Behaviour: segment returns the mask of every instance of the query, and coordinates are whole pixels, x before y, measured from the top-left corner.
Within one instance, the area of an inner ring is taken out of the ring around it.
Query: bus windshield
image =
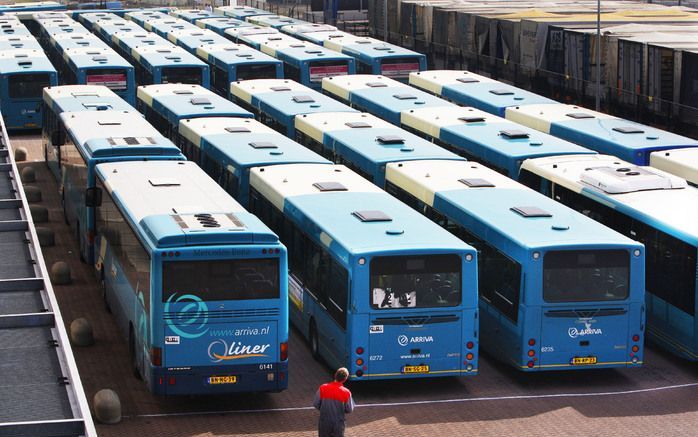
[[[123,90],[127,89],[127,73],[125,69],[91,69],[86,72],[86,85],[102,85],[107,87],[112,90]]]
[[[46,73],[39,74],[19,74],[11,75],[8,80],[8,85],[9,97],[15,99],[42,98],[43,88],[50,86],[50,75]]]
[[[170,83],[176,83],[195,84],[202,85],[202,69],[198,67],[164,67],[162,71],[161,83],[165,84]]]
[[[629,294],[629,272],[630,257],[628,252],[624,250],[602,250],[590,251],[552,251],[545,254],[543,268],[543,297],[546,302],[555,303],[599,301],[613,301],[626,299]]]
[[[265,299],[276,299],[280,298],[279,259],[275,258],[243,259],[219,260],[191,261],[171,261],[163,262],[163,274],[162,299],[165,303],[175,295],[179,296],[189,294],[194,295],[205,301],[211,301]]]
[[[370,265],[370,276],[371,306],[375,309],[451,307],[459,305],[461,301],[461,290],[462,268],[461,258],[456,254],[440,255],[387,256],[372,258]]]
[[[270,79],[276,78],[276,65],[267,63],[265,64],[249,64],[241,65],[236,68],[236,80],[261,79],[269,78]]]

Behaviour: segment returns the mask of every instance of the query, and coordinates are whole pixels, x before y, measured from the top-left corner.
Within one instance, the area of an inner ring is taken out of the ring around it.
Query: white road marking
[[[628,395],[679,389],[694,387],[698,387],[698,382],[695,383],[690,383],[642,389],[619,391],[584,393],[565,393],[534,395],[518,395],[487,397],[463,398],[436,400],[413,401],[399,402],[379,403],[357,404],[356,408],[366,408],[389,407],[419,405],[474,402],[495,401],[518,400],[530,400],[554,398],[597,397]],[[122,416],[126,418],[180,417],[185,416],[207,415],[218,414],[237,414],[283,412],[310,410],[315,408],[311,406],[296,407],[261,409],[191,412],[152,414],[143,414],[131,416]]]

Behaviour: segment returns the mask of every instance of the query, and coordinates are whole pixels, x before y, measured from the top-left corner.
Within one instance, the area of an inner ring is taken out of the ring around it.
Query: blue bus
[[[382,188],[385,186],[385,171],[387,163],[417,160],[454,160],[465,161],[465,159],[440,147],[435,144],[391,124],[368,113],[326,112],[298,115],[295,125],[297,141],[321,155],[336,163],[345,165]]]
[[[62,84],[69,84],[103,85],[109,88],[130,104],[135,105],[135,95],[136,81],[134,67],[109,47],[100,49],[92,47],[67,48],[63,53],[63,62],[59,67]]]
[[[698,148],[698,140],[692,139],[663,130],[633,122],[609,115],[572,105],[553,103],[506,108],[506,118],[516,122],[605,154],[613,155],[637,165],[650,165],[652,153],[687,148]]]
[[[284,63],[284,77],[316,89],[321,89],[322,78],[335,76],[352,75],[356,72],[355,62],[353,58],[311,43],[299,40],[288,35],[283,34],[270,27],[264,28],[254,28],[227,29],[226,34],[235,42],[242,43],[280,60]],[[266,33],[273,30],[273,33]]]
[[[309,164],[288,164],[257,167],[250,170],[250,209],[277,233],[289,251],[289,276],[290,320],[309,342],[313,356],[321,358],[332,368],[347,367],[353,380],[475,375],[478,370],[477,262],[474,249],[350,170],[344,166]]]
[[[698,362],[698,320],[696,316],[696,268],[698,260],[698,229],[695,218],[698,213],[698,188],[687,186],[685,180],[649,167],[640,167],[608,155],[569,156],[540,158],[525,161],[522,166],[521,181],[527,185],[645,245],[646,279],[647,334],[649,339],[678,355]]]
[[[163,84],[159,85],[140,86],[137,93],[138,101],[137,108],[144,114],[146,119],[163,134],[172,140],[176,139],[179,125],[181,120],[203,117],[230,117],[253,118],[253,114],[228,100],[198,85],[182,84]]]
[[[4,52],[10,50],[20,49],[31,50],[43,50],[37,39],[30,35],[0,35],[0,51]]]
[[[296,142],[253,119],[234,117],[221,117],[185,119],[180,121],[177,138],[170,138],[179,145],[187,158],[196,162],[222,187],[245,207],[249,206],[250,176],[250,169],[254,167],[304,163],[309,164],[331,164],[331,162]]]
[[[357,65],[356,69],[358,74],[372,74],[381,75],[407,83],[410,73],[426,70],[427,66],[425,55],[382,41],[367,37],[360,37],[344,32],[339,31],[332,26],[311,24],[286,26],[279,29],[284,33],[323,46],[334,51],[348,55],[354,58]]]
[[[98,21],[102,20],[106,21],[119,20],[124,20],[115,14],[108,12],[101,11],[99,12],[87,12],[79,14],[73,19],[81,24],[88,30],[94,32],[94,24]]]
[[[196,23],[199,27],[211,30],[221,35],[221,36],[225,36],[225,31],[230,28],[247,27],[252,27],[254,26],[250,23],[232,18],[226,17],[222,17],[220,18],[210,18],[198,20]]]
[[[253,113],[259,121],[294,139],[296,119],[299,115],[321,112],[359,112],[331,98],[291,80],[279,79],[258,79],[231,83],[230,91],[236,102]]]
[[[173,17],[169,17],[166,19],[148,20],[144,23],[143,27],[147,30],[155,33],[163,38],[167,39],[169,32],[181,30],[202,30],[197,26],[184,20]]]
[[[94,205],[87,201],[87,190],[95,187],[95,167],[98,163],[133,160],[186,160],[178,148],[154,128],[136,111],[82,111],[78,112],[63,112],[60,116],[60,131],[65,133],[62,139],[54,138],[53,145],[58,144],[62,180],[60,184],[64,218],[71,227],[79,241],[79,256],[88,263],[94,262]]]
[[[168,41],[151,32],[144,31],[136,32],[127,31],[127,32],[116,31],[113,29],[104,29],[105,33],[109,34],[112,42],[112,47],[126,59],[135,64],[132,52],[132,48],[142,46],[162,46],[166,48],[172,47],[171,43]],[[113,30],[113,33],[107,33]]]
[[[140,161],[103,163],[95,166],[96,184],[93,198],[101,198],[95,209],[99,256],[96,265],[103,284],[105,303],[112,310],[120,332],[128,339],[130,360],[135,375],[142,378],[151,392],[160,395],[204,395],[240,392],[280,392],[288,387],[288,309],[287,252],[275,234],[257,218],[245,210],[207,176],[196,164],[189,162]]]
[[[224,16],[234,18],[240,20],[244,20],[248,17],[264,15],[275,15],[270,12],[260,9],[244,6],[222,6],[214,9],[214,13]]]
[[[572,154],[595,154],[595,152],[564,140],[534,130],[477,109],[457,106],[421,91],[382,76],[367,76],[357,75],[350,78],[335,78],[322,83],[326,91],[342,100],[351,102],[354,107],[367,111],[406,129],[466,158],[479,161],[507,176],[517,180],[521,163],[526,159],[539,157]]]
[[[285,26],[294,25],[306,25],[313,24],[303,20],[297,19],[285,16],[273,15],[255,15],[253,16],[246,17],[246,21],[258,26],[271,27],[276,29],[280,29]]]
[[[535,371],[640,366],[644,359],[643,345],[645,318],[644,287],[644,249],[642,245],[492,170],[473,162],[426,160],[389,163],[386,170],[386,190],[478,249],[478,270],[481,347],[496,358],[523,371]]]
[[[225,16],[204,10],[194,9],[177,9],[170,11],[170,15],[177,18],[182,19],[192,24],[196,24],[198,20],[204,19],[217,18],[225,18]]]
[[[210,30],[203,29],[196,27],[198,28],[170,31],[167,35],[168,41],[183,48],[189,52],[195,55],[198,48],[207,45],[221,45],[230,44],[229,40]]]
[[[62,182],[61,158],[62,148],[66,143],[65,139],[66,133],[65,128],[60,117],[61,113],[68,112],[77,113],[83,111],[127,111],[136,112],[134,108],[108,88],[104,86],[92,85],[64,85],[43,88],[43,102],[41,106],[42,121],[42,145],[44,159],[48,167],[58,182]]]
[[[42,50],[32,49],[18,49],[0,51],[0,97],[2,113],[7,130],[15,130],[34,129],[41,128],[42,118],[41,112],[42,88],[58,84],[58,74]]]
[[[149,20],[162,20],[166,19],[171,18],[168,14],[168,12],[154,9],[147,9],[143,10],[136,10],[125,13],[123,17],[128,20],[132,21],[145,29],[145,22]]]
[[[466,71],[439,70],[418,73],[411,73],[409,79],[411,85],[451,101],[457,104],[476,108],[501,117],[505,116],[507,108],[511,107],[541,104],[549,104],[558,103],[553,100],[505,83]]]
[[[135,62],[137,81],[142,85],[174,83],[197,84],[206,88],[210,88],[210,71],[208,65],[182,48],[168,42],[169,46],[161,45],[132,46],[131,52]]]
[[[430,108],[441,108],[456,109],[457,106],[444,100],[416,89],[384,76],[372,75],[355,75],[345,77],[329,78],[322,83],[322,88],[324,92],[331,95],[339,100],[365,111],[373,113],[389,122],[400,126],[402,114],[417,109]]]
[[[117,32],[126,33],[143,33],[143,29],[133,22],[122,18],[109,20],[99,20],[93,23],[92,31],[109,44],[112,44],[112,35]]]
[[[202,45],[196,49],[196,55],[209,64],[211,73],[211,89],[220,95],[233,100],[230,91],[230,82],[255,79],[266,79],[283,78],[283,66],[282,62],[247,46],[228,41],[224,44],[212,44]]]

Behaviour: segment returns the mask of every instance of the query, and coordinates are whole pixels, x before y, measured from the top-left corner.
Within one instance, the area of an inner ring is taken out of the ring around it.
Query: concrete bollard
[[[71,274],[71,270],[69,266],[65,261],[59,261],[54,263],[51,267],[50,275],[52,283],[55,285],[66,285],[72,282]]]
[[[36,175],[35,171],[33,167],[25,167],[20,170],[20,176],[23,183],[31,183],[36,182]]]
[[[41,191],[38,187],[34,186],[25,186],[24,189],[27,201],[30,203],[34,203],[41,202],[42,200],[42,195]]]
[[[36,226],[36,231],[39,241],[41,247],[50,247],[55,245],[55,234],[53,230],[48,228]]]
[[[14,156],[16,162],[19,162],[26,161],[28,153],[26,148],[22,147],[18,147],[20,148],[15,149]]]
[[[30,205],[29,207],[32,218],[35,223],[45,223],[49,221],[49,216],[48,209],[45,207],[37,205]]]
[[[97,421],[106,424],[115,424],[120,422],[122,417],[120,400],[116,392],[110,389],[102,389],[96,393],[93,399],[94,411]]]
[[[71,343],[76,346],[89,346],[94,344],[94,340],[93,331],[91,325],[87,319],[83,318],[79,318],[71,321],[69,332]]]

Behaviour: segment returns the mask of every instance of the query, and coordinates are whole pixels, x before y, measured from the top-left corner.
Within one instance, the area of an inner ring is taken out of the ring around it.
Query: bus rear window
[[[127,90],[127,72],[123,69],[92,69],[87,71],[86,76],[86,85],[100,85],[105,86],[112,90]]]
[[[349,74],[348,62],[336,61],[316,61],[310,63],[309,72],[309,80],[312,82],[321,82],[323,78],[327,77],[347,75]]]
[[[170,83],[176,83],[195,84],[202,85],[202,69],[198,67],[165,67],[167,68],[162,68],[161,83],[165,84]]]
[[[170,298],[187,294],[194,295],[205,301],[247,300],[258,299],[276,299],[280,298],[279,260],[275,258],[247,259],[163,262],[163,283],[162,290],[163,302],[167,302]]]
[[[624,250],[598,250],[596,251],[552,251],[545,254],[543,268],[543,297],[546,302],[556,303],[602,301],[613,301],[626,299],[629,294],[630,254]]]
[[[377,257],[372,259],[370,265],[370,278],[371,306],[375,309],[450,307],[459,305],[461,301],[461,289],[462,267],[461,258],[457,255],[442,255],[404,256]]]
[[[236,68],[236,80],[265,79],[271,79],[276,78],[276,64],[262,63],[264,64],[249,64],[241,65]]]
[[[42,98],[43,88],[50,86],[50,74],[16,74],[10,76],[8,80],[8,85],[9,97],[15,99]]]
[[[381,74],[390,78],[397,79],[408,78],[410,73],[420,71],[418,58],[399,58],[397,59],[387,59],[382,62],[381,67]]]

